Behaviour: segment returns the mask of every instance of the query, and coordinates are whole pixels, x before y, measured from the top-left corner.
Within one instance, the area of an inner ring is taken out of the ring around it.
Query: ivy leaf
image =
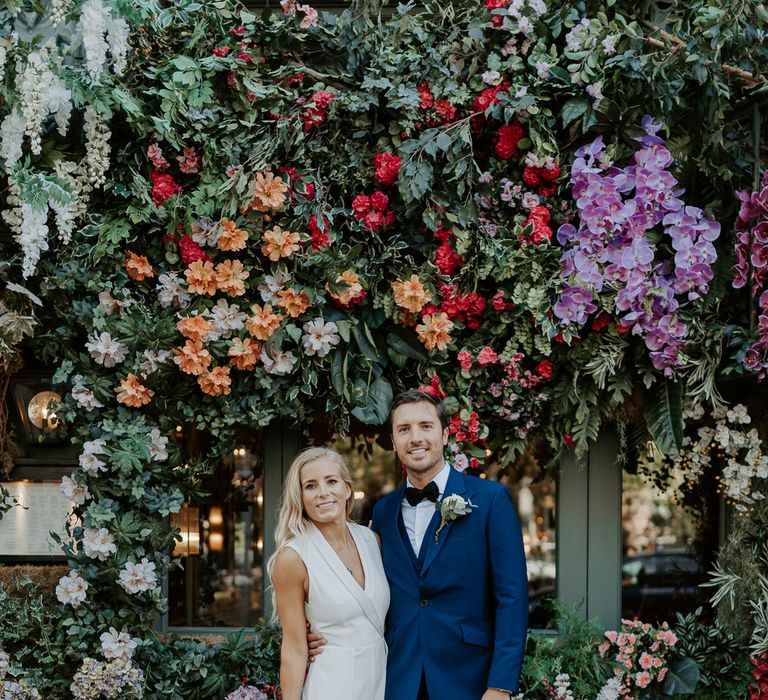
[[[683,431],[682,384],[665,380],[657,384],[658,388],[656,392],[649,396],[644,414],[647,426],[658,448],[666,455],[672,456],[679,454],[682,447]]]

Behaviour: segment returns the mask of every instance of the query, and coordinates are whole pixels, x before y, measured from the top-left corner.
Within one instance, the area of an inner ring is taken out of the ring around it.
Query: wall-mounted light
[[[38,429],[45,433],[55,430],[59,425],[59,421],[51,405],[61,401],[61,396],[57,393],[53,391],[43,391],[35,394],[29,401],[26,408],[28,417],[31,423]]]
[[[175,526],[180,528],[182,540],[177,542],[173,551],[173,556],[180,556],[184,557],[200,555],[200,529],[199,508],[183,503],[178,513],[172,513],[170,517],[170,523]]]
[[[223,525],[223,516],[222,509],[218,506],[211,506],[208,519],[211,526],[217,527]]]
[[[223,550],[224,542],[224,538],[223,533],[219,532],[210,532],[208,539],[208,546],[211,551],[219,552]]]

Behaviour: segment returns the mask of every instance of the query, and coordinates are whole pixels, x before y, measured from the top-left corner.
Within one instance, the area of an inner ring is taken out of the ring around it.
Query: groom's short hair
[[[434,406],[442,429],[448,428],[449,424],[445,406],[442,400],[431,393],[418,389],[408,389],[398,394],[394,399],[391,406],[389,414],[389,424],[390,432],[393,428],[392,420],[395,410],[401,405],[413,403],[426,402]]]

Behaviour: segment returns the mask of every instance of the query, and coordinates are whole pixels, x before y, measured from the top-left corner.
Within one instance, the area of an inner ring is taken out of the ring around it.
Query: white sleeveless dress
[[[322,634],[328,642],[310,666],[302,694],[302,700],[384,700],[387,648],[384,638],[384,623],[390,600],[389,587],[383,568],[378,544],[372,530],[349,522],[348,529],[357,547],[365,575],[365,589],[361,587],[314,524],[310,523],[307,535],[290,540],[285,544],[297,552],[305,564],[309,580],[308,600],[305,605],[305,614],[313,632]]]

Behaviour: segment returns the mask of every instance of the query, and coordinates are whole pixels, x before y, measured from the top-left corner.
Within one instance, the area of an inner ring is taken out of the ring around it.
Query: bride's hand
[[[308,646],[309,662],[314,662],[316,656],[322,653],[323,649],[322,648],[327,642],[325,638],[320,634],[311,632],[310,624],[307,624],[307,642]]]

